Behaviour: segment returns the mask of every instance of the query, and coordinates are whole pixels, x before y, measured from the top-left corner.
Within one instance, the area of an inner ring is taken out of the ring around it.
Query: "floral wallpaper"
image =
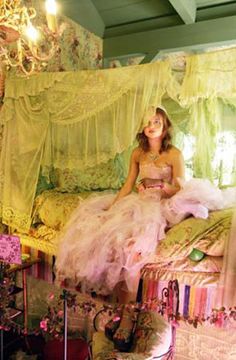
[[[59,48],[57,52],[49,62],[44,71],[74,71],[82,69],[93,69],[102,67],[103,45],[103,40],[97,36],[63,15],[57,14],[57,21],[59,30],[64,29],[59,41]],[[35,20],[35,25],[40,24],[46,24],[46,18],[44,10],[39,1],[33,0],[25,0],[26,6],[33,6],[37,12],[37,17]],[[45,44],[45,48],[49,45]]]
[[[125,66],[129,66],[136,65],[140,64],[142,60],[143,60],[145,56],[144,55],[140,55],[140,56],[127,57],[120,59],[111,59],[108,64],[108,67],[111,68],[115,68]]]
[[[55,72],[62,71],[74,71],[88,69],[93,69],[102,68],[103,52],[103,40],[76,23],[62,15],[58,15],[57,20],[58,26],[61,31],[63,31],[59,40],[59,47],[57,51],[44,68],[43,71]],[[36,17],[33,25],[39,25],[41,26],[46,25],[46,17],[41,2],[34,0],[25,0],[24,2],[27,7],[34,7],[37,12],[37,17]],[[4,98],[5,72],[3,66],[3,65],[0,64],[0,111],[3,104]],[[46,53],[50,48],[50,43],[42,43],[41,47]],[[2,126],[0,129],[0,150],[1,152],[2,140]],[[16,73],[16,69],[9,69],[10,73],[12,74]]]

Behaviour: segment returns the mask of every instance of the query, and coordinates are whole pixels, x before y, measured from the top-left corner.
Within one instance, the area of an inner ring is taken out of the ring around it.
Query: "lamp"
[[[55,0],[46,0],[45,2],[47,23],[35,26],[32,24],[37,15],[35,7],[27,7],[22,0],[0,0],[0,63],[4,64],[8,70],[11,68],[15,68],[25,75],[29,75],[42,69],[46,64],[49,59],[51,59],[58,47],[58,40],[64,29],[64,25],[61,25],[58,29],[56,15],[56,4]]]

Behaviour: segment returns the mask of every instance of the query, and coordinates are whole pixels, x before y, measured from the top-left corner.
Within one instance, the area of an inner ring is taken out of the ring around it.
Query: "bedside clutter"
[[[141,311],[138,316],[136,327],[134,332],[133,343],[130,352],[120,352],[115,349],[113,342],[106,337],[104,332],[100,331],[93,334],[93,343],[92,347],[94,360],[123,360],[127,359],[132,360],[145,360],[151,359],[154,357],[158,357],[158,359],[164,359],[164,355],[169,351],[172,343],[172,331],[171,326],[159,313],[152,311]]]

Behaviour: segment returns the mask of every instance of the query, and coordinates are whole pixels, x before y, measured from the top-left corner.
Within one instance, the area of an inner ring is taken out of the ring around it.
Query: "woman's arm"
[[[139,166],[140,150],[141,149],[137,148],[133,150],[130,161],[129,172],[126,180],[124,184],[119,192],[116,197],[114,201],[114,203],[118,200],[127,195],[131,193],[132,190],[138,176],[139,172]]]
[[[180,190],[180,185],[178,179],[179,178],[180,178],[184,179],[185,175],[185,170],[184,159],[181,151],[175,148],[174,147],[171,151],[170,158],[170,163],[172,167],[172,182],[171,184],[167,182],[163,182],[162,190],[166,193],[167,197],[171,197],[172,196]]]

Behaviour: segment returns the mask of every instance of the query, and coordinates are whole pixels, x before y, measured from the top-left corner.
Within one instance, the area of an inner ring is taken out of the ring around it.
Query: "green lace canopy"
[[[95,182],[102,189],[102,184],[109,176],[105,176],[110,163],[116,158],[126,166],[128,154],[134,143],[136,135],[142,124],[142,118],[147,108],[151,105],[164,104],[173,123],[175,135],[174,143],[186,152],[186,163],[194,177],[207,177],[212,180],[218,179],[218,184],[232,185],[236,183],[234,147],[235,143],[236,87],[236,49],[186,57],[186,66],[180,77],[179,72],[174,70],[169,59],[155,62],[150,64],[103,70],[85,70],[76,72],[44,73],[27,78],[8,78],[6,82],[5,100],[1,115],[1,121],[4,127],[0,169],[0,193],[2,218],[3,222],[21,231],[28,231],[31,221],[31,213],[40,171],[47,179],[52,168],[61,174],[66,171],[76,175],[81,181],[76,190],[86,186],[92,188]],[[120,179],[113,179],[109,184],[114,188],[119,187],[125,176],[119,171],[111,173]],[[226,170],[222,155],[226,148],[225,144],[229,144],[229,137],[232,143],[229,147],[227,158],[232,159]],[[89,186],[83,182],[88,173],[95,179]],[[224,149],[219,154],[215,157],[218,149]],[[227,172],[227,179],[223,181],[223,177]]]

